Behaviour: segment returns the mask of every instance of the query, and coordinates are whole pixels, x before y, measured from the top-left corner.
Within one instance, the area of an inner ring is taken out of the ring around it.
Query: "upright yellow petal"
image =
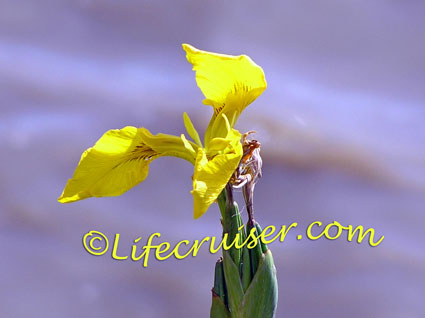
[[[167,155],[176,156],[194,162],[197,147],[191,151],[185,147],[184,142],[181,138],[173,136],[161,134],[154,136],[146,129],[129,126],[119,130],[111,130],[107,132],[97,141],[95,145],[84,152],[72,178],[67,183],[63,192],[58,201],[62,203],[68,203],[84,199],[89,197],[118,196],[140,183],[147,177],[150,162],[158,157]]]
[[[214,107],[214,116],[210,125],[219,114],[224,113],[230,121],[232,128],[243,109],[255,100],[266,89],[267,85],[264,73],[261,67],[254,63],[251,58],[245,55],[236,56],[220,54],[199,50],[188,44],[183,44],[183,48],[186,52],[188,61],[193,65],[193,70],[196,71],[196,82],[206,98],[203,103]],[[205,142],[211,137],[206,133]]]
[[[186,112],[184,112],[183,116],[184,120],[184,124],[187,131],[189,135],[199,147],[202,147],[202,144],[200,140],[199,135],[192,122],[190,118]]]
[[[216,154],[214,155],[203,148],[199,148],[196,159],[193,180],[193,188],[192,192],[194,199],[194,219],[198,218],[206,212],[209,206],[213,203],[224,188],[239,164],[242,154],[242,146],[240,142],[240,132],[233,130],[228,136],[229,140],[225,141],[221,138],[212,141],[213,147]]]

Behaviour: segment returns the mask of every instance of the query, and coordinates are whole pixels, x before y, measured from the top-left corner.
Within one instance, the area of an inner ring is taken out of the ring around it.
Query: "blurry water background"
[[[242,114],[236,128],[243,132],[254,128],[261,143],[265,170],[256,190],[256,215],[262,226],[300,223],[284,242],[272,244],[280,284],[278,317],[425,317],[425,145],[425,1],[299,0],[269,1],[184,1],[40,0],[36,1],[0,0],[0,194],[0,317],[208,317],[214,265],[219,255],[211,255],[204,248],[198,257],[158,262],[152,256],[147,269],[138,262],[112,260],[110,254],[97,257],[88,254],[81,245],[82,236],[90,230],[98,230],[110,236],[121,233],[120,254],[128,254],[133,240],[140,236],[145,240],[153,231],[162,233],[161,239],[175,243],[183,239],[197,240],[205,236],[220,236],[219,211],[215,205],[200,219],[192,220],[191,165],[176,158],[162,158],[152,163],[148,180],[120,197],[86,200],[63,206],[56,201],[83,152],[107,130],[128,125],[148,127],[152,132],[184,133],[182,114],[186,110],[200,131],[205,130],[212,110],[200,103],[203,98],[180,44],[186,42],[206,50],[231,54],[248,54],[264,68],[269,86],[263,95]],[[296,239],[313,220],[371,227],[386,238],[377,248],[340,239],[335,241]]]

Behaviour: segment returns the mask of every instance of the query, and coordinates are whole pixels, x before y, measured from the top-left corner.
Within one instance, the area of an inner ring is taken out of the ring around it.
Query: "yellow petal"
[[[208,208],[217,198],[226,185],[235,170],[238,166],[242,155],[242,146],[240,142],[240,133],[233,129],[231,137],[234,139],[229,142],[217,142],[217,145],[221,144],[224,148],[224,149],[210,159],[205,149],[199,147],[196,159],[193,180],[193,187],[192,194],[194,198],[194,219],[198,218],[206,212]]]
[[[163,156],[172,156],[181,158],[186,160],[194,164],[195,160],[196,154],[198,147],[195,143],[189,141],[184,137],[179,137],[166,134],[160,134],[153,135],[145,128],[139,128],[141,134],[144,142],[155,151]]]
[[[207,157],[212,157],[215,155],[223,153],[231,143],[231,140],[225,139],[227,138],[223,138],[217,137],[219,138],[213,138],[210,142],[208,146],[207,153]]]
[[[196,82],[206,98],[202,103],[214,106],[214,116],[212,122],[220,113],[224,113],[230,121],[232,128],[243,109],[255,100],[266,89],[267,85],[264,73],[261,67],[254,63],[251,58],[245,55],[236,56],[220,54],[199,50],[188,44],[183,44],[183,48],[186,52],[188,61],[193,65],[193,70],[196,71]],[[205,140],[207,141],[210,137],[206,135]]]
[[[199,135],[195,128],[194,127],[192,122],[190,119],[190,118],[186,112],[184,112],[183,116],[184,120],[184,124],[187,131],[189,135],[199,147],[202,147],[202,144],[200,140]]]
[[[186,149],[181,138],[162,134],[158,137],[153,135],[145,128],[137,128],[129,126],[119,130],[111,130],[105,133],[96,143],[93,147],[88,149],[84,152],[72,178],[67,183],[63,192],[58,201],[62,203],[67,203],[72,202],[90,197],[118,196],[140,183],[147,177],[149,168],[149,163],[160,156],[169,155],[174,155],[188,160],[194,162],[195,154]],[[149,145],[158,143],[160,139],[161,147]]]
[[[184,134],[181,134],[181,137],[180,137],[183,143],[183,144],[187,151],[188,151],[194,156],[196,156],[196,152],[191,144],[186,138]]]
[[[227,138],[228,135],[232,128],[231,127],[228,119],[225,113],[222,114],[218,115],[217,117],[213,116],[207,128],[205,136],[205,144],[207,148],[210,143],[212,141],[210,140],[218,137]]]

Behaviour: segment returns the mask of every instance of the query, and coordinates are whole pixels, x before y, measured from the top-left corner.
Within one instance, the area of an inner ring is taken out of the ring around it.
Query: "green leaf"
[[[223,303],[226,304],[226,291],[224,275],[223,260],[221,257],[216,263],[215,268],[214,282],[214,286],[212,291],[214,296],[215,295],[219,297],[220,297]]]
[[[242,250],[241,274],[242,285],[243,287],[243,290],[245,293],[250,284],[252,279],[251,266],[250,256],[250,252],[246,245],[245,245]]]
[[[219,296],[213,294],[211,310],[210,311],[210,318],[231,318],[230,313],[227,309],[225,305]]]
[[[268,249],[267,245],[260,239],[259,240],[260,245],[261,243],[261,248],[263,253],[267,253],[266,252]],[[257,230],[257,234],[260,235],[262,232],[263,231],[259,223],[257,222],[255,222],[256,230]]]
[[[237,317],[250,318],[271,318],[275,317],[278,298],[278,285],[276,276],[276,272],[271,251],[269,249],[262,257],[256,273],[250,285],[245,294]]]
[[[261,245],[260,239],[257,239],[257,243],[254,248],[249,249],[250,254],[251,266],[251,272],[252,276],[254,276],[256,272],[263,254],[262,250]],[[255,227],[255,235],[257,238],[259,234],[257,228],[253,225],[248,224],[247,227],[247,233],[250,233],[251,229]],[[248,244],[252,242],[252,239]]]
[[[239,274],[238,266],[234,263],[228,251],[223,251],[223,262],[225,279],[227,291],[228,301],[228,305],[231,313],[237,312],[240,307],[244,294]]]
[[[239,233],[239,237],[238,241],[242,245],[242,241],[245,235],[244,230],[239,231],[239,228],[243,225],[242,221],[237,203],[233,201],[231,188],[228,193],[225,188],[221,193],[218,198],[218,202],[219,206],[222,216],[223,234],[226,233],[228,234],[227,243],[229,245],[233,242]],[[242,251],[234,246],[228,250],[235,264],[238,266],[240,265]]]

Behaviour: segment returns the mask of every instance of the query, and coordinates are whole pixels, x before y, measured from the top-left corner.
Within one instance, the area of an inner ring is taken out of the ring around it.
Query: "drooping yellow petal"
[[[161,134],[154,136],[145,128],[137,128],[129,126],[119,130],[111,130],[107,132],[97,141],[95,145],[84,152],[72,178],[67,183],[63,192],[58,201],[62,203],[68,203],[84,199],[89,197],[118,196],[140,183],[147,177],[150,162],[158,157],[168,155],[180,157],[194,163],[197,147],[191,151],[186,148],[182,139],[178,137]]]
[[[211,159],[209,153],[203,148],[199,148],[196,159],[193,180],[193,188],[192,192],[194,199],[194,219],[198,218],[206,212],[209,206],[213,203],[224,188],[239,164],[242,154],[242,146],[240,142],[241,136],[239,132],[233,129],[228,136],[229,140],[225,141],[221,139],[216,142],[213,140],[213,149],[217,152]]]
[[[266,89],[267,85],[264,73],[261,67],[254,63],[251,58],[245,55],[236,56],[220,54],[199,50],[188,44],[183,44],[183,48],[186,52],[188,61],[193,65],[193,70],[196,71],[196,82],[206,98],[203,103],[214,107],[214,116],[210,123],[210,127],[219,114],[224,113],[230,121],[232,128],[243,109],[255,100]],[[210,139],[210,131],[205,135],[205,142]]]

